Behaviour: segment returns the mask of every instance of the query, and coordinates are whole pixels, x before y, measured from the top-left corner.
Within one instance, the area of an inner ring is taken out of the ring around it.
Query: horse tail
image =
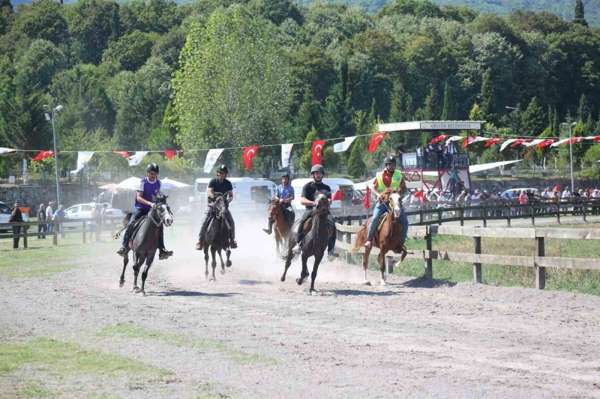
[[[356,241],[355,239],[354,245],[352,249],[352,252],[356,252],[361,248],[363,247],[367,239],[367,231],[368,225],[362,225],[360,229],[356,234]]]

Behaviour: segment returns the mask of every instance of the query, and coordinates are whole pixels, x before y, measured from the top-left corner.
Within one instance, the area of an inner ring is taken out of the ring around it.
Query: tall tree
[[[585,14],[583,1],[581,0],[576,0],[575,5],[574,18],[573,23],[578,24],[585,26],[589,26],[585,18]]]
[[[521,116],[521,123],[527,134],[535,136],[539,135],[544,129],[546,125],[546,117],[541,106],[540,106],[536,97],[533,97],[528,105],[526,109]]]
[[[494,120],[494,110],[495,106],[494,101],[494,87],[492,77],[492,73],[491,69],[487,69],[484,74],[482,82],[480,96],[481,102],[480,111],[483,118],[487,120]]]
[[[441,117],[442,120],[450,120],[455,118],[455,100],[453,97],[452,87],[447,79],[444,86],[443,103]]]

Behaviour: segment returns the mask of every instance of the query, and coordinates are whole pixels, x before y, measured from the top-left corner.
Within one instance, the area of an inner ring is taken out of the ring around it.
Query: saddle
[[[131,227],[131,231],[129,237],[129,247],[131,247],[136,236],[143,222],[147,219],[148,215],[144,215],[146,216],[143,216],[135,222],[134,223]]]

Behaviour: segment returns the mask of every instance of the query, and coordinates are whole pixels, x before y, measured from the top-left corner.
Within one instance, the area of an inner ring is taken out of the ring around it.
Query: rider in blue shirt
[[[286,173],[282,175],[281,180],[282,184],[277,187],[275,199],[280,201],[278,202],[282,208],[284,215],[290,226],[292,225],[295,219],[295,214],[291,206],[291,202],[294,200],[295,196],[294,190],[290,183],[290,175]],[[272,234],[272,228],[274,221],[270,217],[268,223],[268,228],[262,230],[268,234]]]
[[[116,253],[124,257],[126,257],[129,250],[128,245],[132,231],[132,227],[136,221],[147,215],[153,205],[153,201],[160,193],[161,182],[158,178],[159,170],[159,166],[155,163],[151,163],[146,167],[147,176],[141,179],[140,186],[136,193],[135,206],[135,210],[130,219],[122,239],[122,246]],[[161,225],[158,247],[159,251],[159,259],[165,259],[174,254],[170,251],[165,250],[164,241],[164,233]]]

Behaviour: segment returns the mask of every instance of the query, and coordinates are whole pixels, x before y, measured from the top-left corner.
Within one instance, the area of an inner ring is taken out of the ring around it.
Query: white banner
[[[204,173],[209,173],[211,172],[213,167],[217,161],[223,151],[222,147],[218,149],[210,149],[207,154],[204,165]]]
[[[85,166],[91,159],[94,153],[93,151],[78,151],[77,165],[76,169],[71,171],[71,174],[76,174],[82,170]]]
[[[446,140],[446,145],[448,145],[448,143],[456,141],[464,140],[465,138],[466,137],[462,136],[454,135],[456,136],[452,136],[447,139]]]
[[[526,147],[532,147],[537,145],[546,140],[547,139],[535,139],[528,143],[525,143],[524,146]]]
[[[289,143],[291,144],[282,144],[281,147],[281,167],[284,168],[288,168],[289,166],[293,144]]]
[[[564,138],[566,139],[562,139],[550,145],[550,147],[554,148],[559,146],[563,144],[568,142],[570,139],[568,138]]]
[[[511,144],[518,140],[516,139],[509,139],[505,141],[504,141],[501,146],[499,150],[501,152],[507,147]]]
[[[344,152],[348,150],[348,149],[356,138],[356,136],[351,136],[353,137],[346,137],[343,142],[341,142],[334,144],[334,152],[337,153]]]
[[[148,151],[137,151],[132,155],[128,158],[129,166],[136,166],[140,164],[145,156],[148,154]]]
[[[2,147],[0,147],[0,155],[2,155],[16,152],[16,150],[14,149]]]

